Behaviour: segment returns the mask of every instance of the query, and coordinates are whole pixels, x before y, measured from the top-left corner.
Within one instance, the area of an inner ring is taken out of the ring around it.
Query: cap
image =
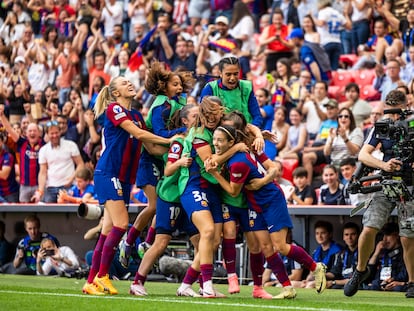
[[[329,101],[322,106],[327,107],[329,107],[327,106],[334,108],[338,108],[338,102],[334,99],[329,99]]]
[[[294,28],[288,36],[287,38],[288,40],[296,38],[301,39],[305,38],[304,37],[303,30],[300,28]]]
[[[19,62],[21,62],[25,64],[25,58],[22,56],[17,56],[14,60],[14,62],[15,64]]]
[[[218,16],[215,20],[215,22],[216,24],[221,23],[226,24],[224,25],[229,25],[229,21],[227,17],[222,15],[223,16]]]

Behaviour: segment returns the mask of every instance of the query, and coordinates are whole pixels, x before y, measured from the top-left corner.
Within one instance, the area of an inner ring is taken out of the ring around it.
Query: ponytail
[[[117,101],[112,97],[112,92],[116,90],[116,81],[117,81],[119,77],[115,77],[117,78],[112,79],[108,86],[104,86],[99,93],[96,100],[94,108],[95,116],[96,120],[101,114],[103,114],[107,107],[110,102]]]

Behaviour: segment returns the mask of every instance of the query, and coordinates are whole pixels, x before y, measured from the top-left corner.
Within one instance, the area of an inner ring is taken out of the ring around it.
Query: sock
[[[93,280],[99,271],[102,253],[102,249],[104,244],[107,237],[106,235],[100,234],[99,238],[94,250],[90,269],[87,280],[88,283],[93,283]]]
[[[200,272],[195,270],[191,265],[187,270],[187,271],[182,282],[183,283],[187,284],[191,286],[192,284],[196,282],[200,275]]]
[[[308,253],[300,247],[295,245],[291,245],[291,247],[287,257],[294,259],[297,262],[303,265],[305,268],[311,270],[309,271],[314,271],[316,268],[316,263]]]
[[[136,284],[140,281],[142,285],[144,285],[147,278],[146,276],[143,276],[137,272],[134,278],[134,283]]]
[[[151,225],[148,230],[147,235],[145,241],[147,243],[151,245],[152,245],[155,239],[155,237],[156,233],[155,228],[154,229]]]
[[[211,281],[213,275],[214,267],[213,269],[213,264],[201,264],[200,267],[203,283],[204,287],[205,286],[206,282]]]
[[[236,271],[236,249],[235,245],[236,243],[236,239],[223,239],[222,244],[222,251],[226,269],[228,274],[235,273]]]
[[[126,240],[126,243],[131,246],[135,243],[135,240],[139,237],[140,233],[136,228],[132,226],[129,230],[128,233]]]
[[[126,230],[118,227],[113,226],[113,227],[107,237],[105,242],[103,246],[101,262],[98,274],[98,278],[107,275],[113,259],[117,248],[120,241]]]
[[[263,264],[264,266],[264,257],[262,253],[258,253],[254,254],[250,253],[250,267],[252,274],[253,281],[254,285],[261,286],[262,286],[262,276],[264,269]]]
[[[279,281],[284,287],[287,286],[291,286],[291,283],[288,277],[288,275],[286,269],[282,260],[279,254],[278,253],[274,253],[274,254],[266,258],[269,267],[276,276]]]

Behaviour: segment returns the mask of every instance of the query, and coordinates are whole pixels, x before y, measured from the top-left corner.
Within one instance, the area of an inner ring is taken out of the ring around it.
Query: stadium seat
[[[354,82],[353,77],[353,75],[351,71],[332,71],[332,78],[331,85],[334,86],[345,86],[351,82]]]
[[[366,86],[362,86],[360,92],[360,97],[363,99],[370,101],[376,101],[380,99],[381,95],[382,94],[371,85],[364,85]]]
[[[375,69],[364,69],[362,70],[357,70],[353,72],[353,78],[355,83],[358,84],[360,88],[361,88],[366,85],[372,85],[373,81],[375,78]]]
[[[282,162],[283,170],[282,178],[284,178],[292,182],[293,182],[293,171],[298,167],[299,163],[299,161],[295,159],[282,159],[281,162]]]
[[[357,61],[359,57],[355,54],[345,54],[340,56],[339,61],[340,62],[344,64],[348,67],[352,67]]]
[[[328,97],[337,100],[338,102],[342,102],[346,100],[344,89],[345,91],[345,86],[341,86],[331,85],[332,86],[328,86]]]
[[[261,88],[267,88],[268,84],[268,81],[266,77],[266,76],[261,75],[263,76],[260,76],[254,77],[252,82],[253,84],[253,88],[254,92]]]

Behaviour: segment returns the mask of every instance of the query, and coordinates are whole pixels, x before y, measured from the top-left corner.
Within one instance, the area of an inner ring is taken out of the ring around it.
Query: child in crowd
[[[343,195],[343,191],[344,185],[339,182],[338,171],[334,165],[329,165],[325,166],[323,170],[322,177],[324,184],[320,188],[320,194],[318,200],[318,204],[331,205],[344,205],[345,201]]]
[[[308,175],[307,170],[303,167],[297,167],[293,172],[293,181],[295,185],[295,188],[289,199],[289,203],[297,205],[312,205],[317,203],[316,193],[312,187],[307,183]]]
[[[93,175],[92,171],[88,168],[82,168],[76,172],[75,179],[75,183],[70,190],[66,191],[67,190],[60,190],[58,196],[58,203],[76,203],[78,204],[82,202],[87,203],[97,203],[95,196],[94,186],[92,182],[93,180]]]

